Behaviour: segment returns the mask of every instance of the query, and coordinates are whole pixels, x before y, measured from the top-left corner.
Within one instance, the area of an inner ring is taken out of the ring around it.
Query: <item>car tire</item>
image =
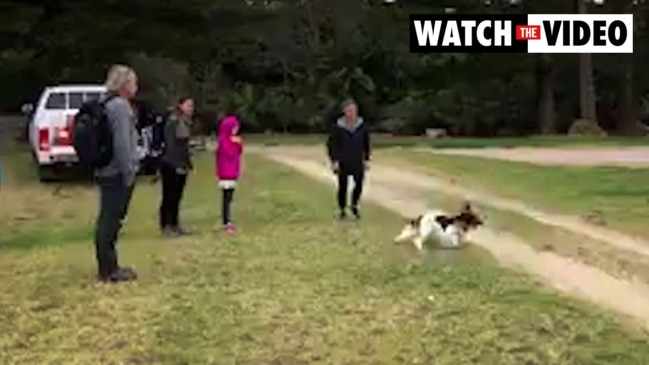
[[[37,170],[39,181],[43,183],[47,183],[54,182],[56,179],[56,174],[54,170],[51,166],[43,165],[38,165],[38,172]]]

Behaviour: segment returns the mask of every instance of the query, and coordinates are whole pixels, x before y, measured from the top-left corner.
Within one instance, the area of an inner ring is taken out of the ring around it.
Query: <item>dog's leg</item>
[[[461,235],[457,234],[451,236],[451,246],[455,248],[459,247],[461,245],[462,239]]]
[[[416,237],[413,241],[413,243],[415,246],[419,251],[423,251],[423,247],[424,239],[420,236],[418,237]]]

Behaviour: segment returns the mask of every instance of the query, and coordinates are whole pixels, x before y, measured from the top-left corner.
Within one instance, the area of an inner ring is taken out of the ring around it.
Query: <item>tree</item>
[[[598,135],[605,134],[604,130],[598,125],[596,102],[597,98],[595,85],[593,63],[593,56],[589,53],[579,53],[579,84],[580,106],[580,119],[575,122],[571,128],[572,132],[578,134],[594,134]],[[575,6],[578,14],[586,14],[589,0],[575,0]]]

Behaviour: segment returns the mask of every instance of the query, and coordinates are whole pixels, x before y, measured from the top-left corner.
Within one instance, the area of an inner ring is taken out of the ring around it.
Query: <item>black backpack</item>
[[[72,133],[73,137],[73,144],[81,167],[87,170],[95,170],[106,166],[111,162],[113,155],[113,135],[106,115],[105,104],[115,96],[112,95],[102,99],[93,99],[86,102],[80,108],[75,117]]]

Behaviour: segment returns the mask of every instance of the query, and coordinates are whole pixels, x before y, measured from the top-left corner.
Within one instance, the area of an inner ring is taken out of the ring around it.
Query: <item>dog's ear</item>
[[[410,219],[407,223],[415,227],[419,225],[423,217],[423,215],[420,215],[413,219]]]
[[[456,220],[460,221],[464,226],[464,227],[468,229],[471,228],[475,228],[481,225],[483,225],[483,222],[481,218],[476,214],[472,212],[463,212],[456,217]]]
[[[484,225],[484,220],[480,217],[474,214],[475,219],[476,221],[476,225]]]
[[[463,205],[461,212],[457,217],[460,218],[470,225],[476,226],[483,225],[483,221],[477,214],[473,209],[473,207],[469,201],[465,201]]]

